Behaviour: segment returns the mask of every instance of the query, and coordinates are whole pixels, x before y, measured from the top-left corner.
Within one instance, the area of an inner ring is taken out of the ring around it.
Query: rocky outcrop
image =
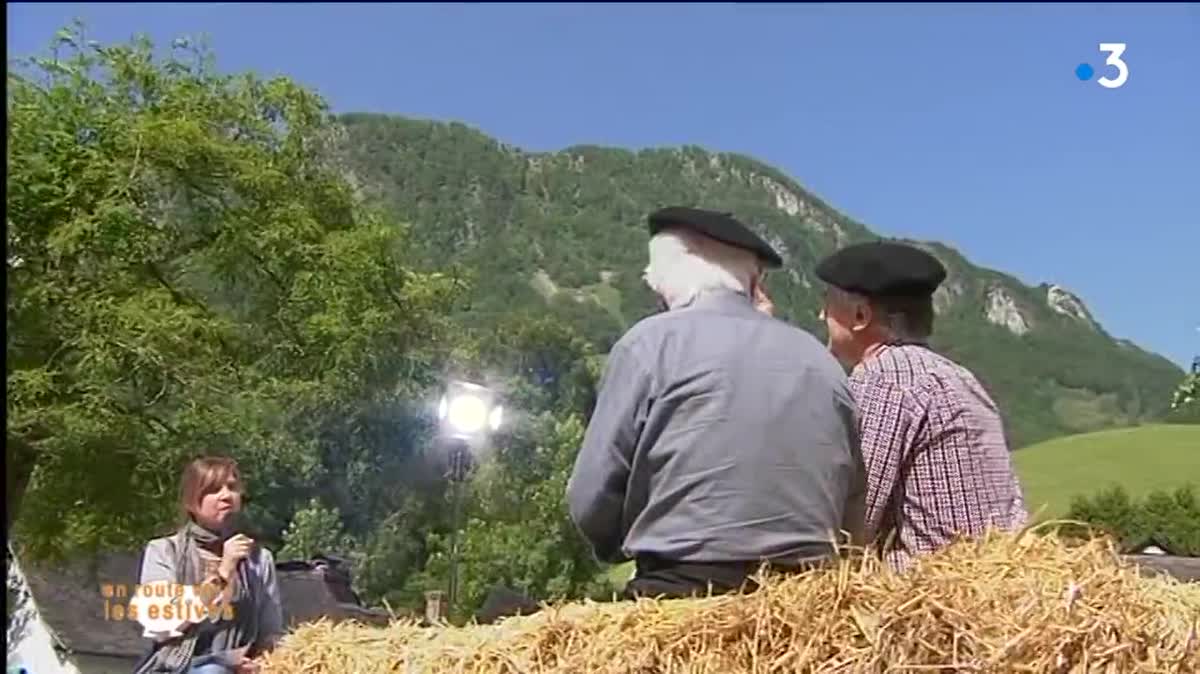
[[[1050,285],[1047,290],[1046,302],[1050,309],[1058,313],[1069,317],[1086,324],[1090,327],[1095,328],[1096,322],[1081,300],[1074,294],[1057,285]]]
[[[760,176],[757,178],[774,198],[776,208],[791,216],[796,216],[800,214],[803,209],[804,203],[800,197],[776,181],[766,177]]]
[[[765,225],[761,224],[757,224],[751,228],[778,253],[782,257],[786,264],[790,257],[790,252],[786,244],[780,237],[769,231]]]
[[[800,218],[808,229],[833,238],[836,246],[844,245],[848,239],[846,229],[834,218],[816,208],[802,196],[772,177],[755,173],[744,176],[751,183],[762,187],[773,198],[775,207],[787,215]],[[735,168],[731,171],[739,178],[743,177],[740,171]]]
[[[933,298],[933,307],[936,315],[944,313],[952,307],[962,296],[965,289],[962,280],[957,278],[948,277],[935,291]]]
[[[994,324],[1005,328],[1019,336],[1029,333],[1030,326],[1011,295],[1007,290],[1000,286],[994,286],[987,291],[986,309],[985,316],[988,321]]]

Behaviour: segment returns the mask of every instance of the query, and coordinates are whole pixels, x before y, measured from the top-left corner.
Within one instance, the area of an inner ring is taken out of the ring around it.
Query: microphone
[[[240,534],[254,540],[256,546],[260,537],[257,529],[244,510],[239,510],[233,517],[232,525],[230,529],[233,535]]]

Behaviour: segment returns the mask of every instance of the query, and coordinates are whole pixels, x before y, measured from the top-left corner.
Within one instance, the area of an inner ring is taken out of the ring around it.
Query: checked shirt
[[[976,536],[991,528],[1010,530],[1022,527],[1028,519],[1020,486],[1014,474],[1001,418],[995,403],[970,371],[922,345],[884,345],[868,355],[850,374],[850,387],[858,405],[862,451],[868,478],[865,530],[869,540],[881,542],[887,560],[894,568],[903,569],[915,556],[941,548],[959,536]]]

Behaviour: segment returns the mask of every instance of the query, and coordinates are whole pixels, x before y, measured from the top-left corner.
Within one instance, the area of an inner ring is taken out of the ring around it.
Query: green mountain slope
[[[1191,483],[1200,486],[1200,425],[1153,424],[1141,427],[1102,431],[1058,438],[1026,448],[1015,455],[1015,463],[1023,484],[1031,512],[1046,506],[1043,517],[1062,516],[1069,508],[1072,499],[1077,496],[1088,496],[1113,485],[1123,486],[1134,499],[1156,489],[1169,490]]]
[[[434,267],[454,262],[474,272],[477,290],[468,320],[481,322],[520,306],[545,306],[605,348],[627,327],[652,310],[652,298],[640,279],[645,262],[645,216],[656,207],[683,204],[732,211],[754,226],[786,255],[786,267],[769,278],[769,288],[782,317],[824,336],[817,317],[821,285],[810,272],[819,258],[846,243],[875,238],[871,230],[843,215],[781,173],[751,158],[690,147],[636,151],[580,145],[553,153],[526,153],[462,125],[361,114],[343,116],[346,128],[345,161],[361,188],[414,227],[419,260]],[[1009,275],[975,266],[950,247],[921,243],[948,265],[950,277],[936,298],[939,314],[934,345],[976,370],[1002,404],[1016,445],[1064,434],[1121,425],[1161,415],[1183,371],[1167,360],[1107,335],[1073,294],[1055,286],[1028,287]]]

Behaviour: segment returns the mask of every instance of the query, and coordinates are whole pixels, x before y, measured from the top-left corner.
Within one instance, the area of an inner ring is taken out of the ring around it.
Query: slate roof
[[[1124,558],[1139,567],[1143,575],[1165,574],[1183,582],[1200,583],[1200,557],[1179,555],[1170,545],[1164,543],[1160,536],[1150,536],[1134,544],[1126,547]],[[1152,546],[1162,550],[1164,554],[1146,554],[1142,552]]]
[[[503,586],[494,586],[490,591],[483,605],[476,615],[476,621],[480,624],[493,624],[504,618],[521,615],[526,615],[538,612],[541,607],[536,601],[519,592]]]
[[[148,641],[141,639],[141,626],[135,621],[113,619],[105,614],[106,602],[101,590],[102,584],[122,586],[132,593],[137,583],[141,552],[131,553],[110,553],[94,559],[67,565],[44,565],[20,564],[31,594],[41,617],[63,646],[72,652],[137,658],[147,651]],[[113,598],[109,605],[128,602]]]
[[[1183,582],[1192,583],[1200,583],[1200,557],[1189,557],[1165,555],[1126,555],[1125,559],[1139,567],[1143,575],[1165,574]]]
[[[391,621],[388,612],[363,607],[359,598],[352,590],[350,574],[338,565],[342,561],[332,557],[318,556],[309,561],[287,561],[275,563],[282,600],[285,624],[290,626],[327,617],[334,620],[357,620],[368,624],[385,625]]]

